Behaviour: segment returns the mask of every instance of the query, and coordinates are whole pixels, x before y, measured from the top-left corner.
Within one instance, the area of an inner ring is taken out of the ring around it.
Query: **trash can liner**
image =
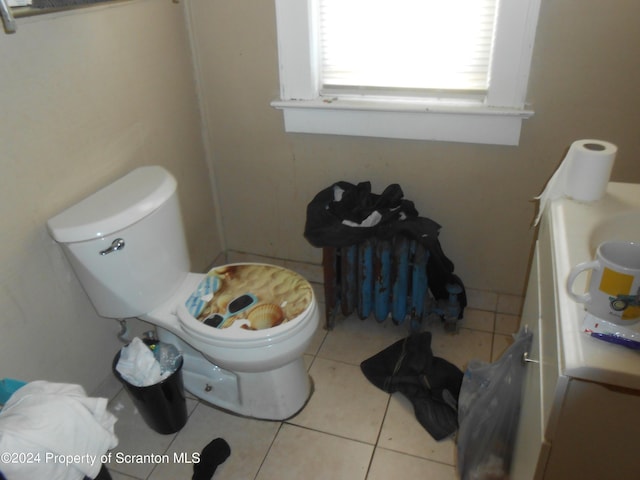
[[[442,358],[434,356],[431,350],[431,332],[423,332],[413,334],[395,343],[361,363],[361,369],[366,378],[375,386],[388,393],[400,392],[412,402],[417,420],[435,440],[441,440],[450,436],[457,430],[457,401],[463,378],[463,373],[459,368]]]
[[[427,270],[430,291],[437,300],[449,298],[447,284],[460,285],[462,292],[458,297],[461,306],[460,319],[467,304],[466,294],[462,280],[454,272],[454,264],[444,253],[438,239],[440,225],[431,219],[419,216],[413,202],[403,198],[403,191],[399,185],[391,184],[380,194],[371,193],[371,182],[362,182],[355,185],[344,181],[340,181],[318,193],[308,205],[304,235],[311,245],[319,248],[330,247],[345,247],[358,244],[370,238],[386,240],[400,234],[419,242],[430,252]]]
[[[128,384],[142,387],[151,385],[161,382],[167,375],[163,377],[160,364],[156,359],[153,352],[140,338],[134,337],[132,341],[121,349],[119,358],[116,369],[120,375]]]

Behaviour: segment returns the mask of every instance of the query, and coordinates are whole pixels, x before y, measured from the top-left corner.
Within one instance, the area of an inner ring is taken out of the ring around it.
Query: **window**
[[[540,0],[276,0],[281,94],[271,105],[283,110],[286,131],[517,145],[522,121],[534,113],[525,106],[526,89]]]

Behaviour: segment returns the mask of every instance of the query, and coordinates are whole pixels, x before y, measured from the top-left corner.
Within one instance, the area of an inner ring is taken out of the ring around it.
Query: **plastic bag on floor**
[[[526,373],[526,364],[523,360],[524,353],[530,350],[533,334],[523,328],[515,337],[515,341],[496,362],[490,364],[477,361],[470,362],[464,376],[458,401],[458,413],[459,429],[457,441],[458,455],[458,470],[462,480],[497,480],[508,479],[519,420],[523,381]]]

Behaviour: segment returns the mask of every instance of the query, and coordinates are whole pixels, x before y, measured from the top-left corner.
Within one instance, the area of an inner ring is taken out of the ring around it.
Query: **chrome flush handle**
[[[112,242],[111,246],[106,249],[102,250],[99,252],[102,256],[121,250],[125,247],[125,241],[121,238],[117,238]]]

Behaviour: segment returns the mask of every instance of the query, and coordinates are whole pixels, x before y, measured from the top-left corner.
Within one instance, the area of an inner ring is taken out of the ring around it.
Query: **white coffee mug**
[[[640,242],[614,241],[608,241],[599,245],[596,254],[596,258],[592,261],[581,263],[572,268],[567,280],[567,291],[571,298],[579,303],[584,303],[587,311],[596,317],[619,324],[629,325],[640,321]],[[576,294],[573,290],[573,285],[578,275],[586,270],[591,270],[591,276],[587,292],[583,294]]]

